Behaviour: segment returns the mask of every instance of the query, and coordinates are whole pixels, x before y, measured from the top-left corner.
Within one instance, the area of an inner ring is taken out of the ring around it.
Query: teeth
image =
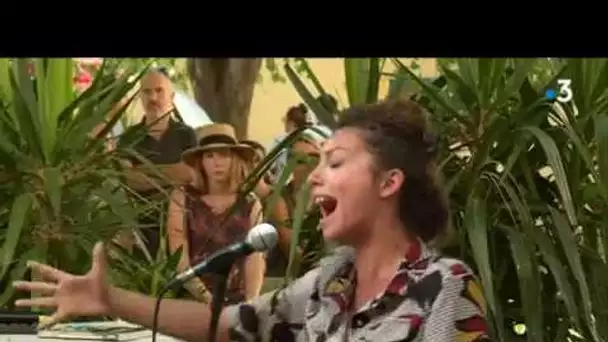
[[[325,201],[329,200],[330,199],[326,196],[318,196],[314,198],[314,203],[316,204],[320,204],[324,202]]]

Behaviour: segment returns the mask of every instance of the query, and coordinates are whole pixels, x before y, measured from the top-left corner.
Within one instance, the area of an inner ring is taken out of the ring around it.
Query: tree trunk
[[[249,115],[256,81],[261,65],[262,59],[243,59],[239,58],[219,59],[189,58],[187,64],[190,78],[194,91],[194,95],[197,102],[208,114],[214,122],[228,123],[234,126],[238,138],[244,140],[247,136]]]

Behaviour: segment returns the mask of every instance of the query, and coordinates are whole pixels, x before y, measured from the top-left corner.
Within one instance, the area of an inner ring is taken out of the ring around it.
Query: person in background
[[[282,198],[286,201],[288,208],[290,217],[293,218],[293,214],[296,204],[298,193],[307,180],[307,178],[311,171],[317,166],[320,156],[320,144],[318,140],[308,134],[304,133],[294,143],[287,153],[287,160],[293,159],[295,164],[292,172],[291,179],[282,190]]]
[[[486,305],[478,279],[468,265],[461,260],[445,256],[432,246],[434,241],[445,233],[450,218],[445,189],[440,180],[437,156],[437,139],[431,131],[424,108],[412,101],[388,102],[355,106],[341,113],[335,133],[322,147],[320,163],[309,177],[314,201],[322,213],[321,225],[324,238],[341,245],[317,267],[287,286],[249,301],[224,308],[218,330],[218,341],[332,341],[489,342]],[[40,307],[56,309],[48,325],[71,317],[109,315],[149,327],[153,324],[154,298],[113,287],[105,281],[105,262],[103,244],[96,244],[91,271],[83,276],[72,275],[47,265],[31,263],[32,267],[44,275],[45,282],[16,282],[16,289],[43,293],[40,297],[17,300],[16,305],[22,307]],[[161,303],[158,328],[161,333],[190,341],[207,341],[211,315],[209,306],[201,303],[167,299]]]
[[[318,164],[320,156],[320,142],[314,137],[304,132],[287,151],[287,163],[293,162],[294,164],[290,180],[281,190],[281,199],[285,206],[287,213],[288,220],[287,226],[293,229],[294,213],[300,192],[310,173]],[[287,252],[275,248],[269,254],[268,261],[268,275],[274,277],[284,277],[289,261],[289,249]],[[305,259],[312,251],[301,241],[298,255],[295,256],[300,260],[301,266],[305,269],[309,266],[309,262]],[[307,216],[313,214],[316,207],[312,206],[312,200],[306,211]]]
[[[308,116],[308,109],[305,104],[301,103],[299,105],[289,108],[283,120],[285,133],[289,134],[295,130],[300,128],[309,126],[311,123]]]
[[[168,184],[159,179],[154,181],[167,189],[171,189],[174,185],[187,184],[191,182],[193,178],[192,169],[181,161],[181,155],[183,151],[196,145],[196,135],[193,129],[181,122],[174,119],[172,113],[176,110],[173,104],[174,90],[173,85],[165,69],[160,68],[151,70],[142,78],[140,91],[142,104],[145,111],[143,120],[138,124],[130,127],[121,137],[129,136],[129,131],[138,131],[145,130],[146,134],[131,147],[161,170],[164,174],[173,184]],[[156,255],[160,245],[160,225],[167,207],[166,195],[160,192],[149,179],[156,174],[134,157],[124,162],[131,170],[127,177],[127,184],[137,191],[139,195],[148,200],[156,201],[160,200],[163,206],[152,214],[144,214],[138,219],[144,239],[144,244],[147,250],[152,256]],[[118,145],[125,147],[125,141],[119,138]]]
[[[199,263],[213,253],[231,244],[244,240],[249,230],[261,222],[262,216],[261,202],[254,196],[247,196],[243,203],[238,203],[235,211],[230,216],[229,209],[236,203],[239,184],[244,180],[243,163],[254,158],[255,153],[249,146],[237,143],[233,127],[226,124],[210,124],[200,128],[198,146],[187,150],[183,154],[183,161],[195,170],[195,183],[173,191],[168,217],[167,225],[169,232],[169,247],[172,253],[183,247],[182,256],[178,266],[178,272],[183,272],[188,268]],[[227,303],[236,303],[257,297],[262,286],[265,269],[265,262],[263,253],[254,253],[235,265],[229,278],[226,299]],[[195,278],[184,286],[192,296],[202,301],[208,301],[213,287],[212,279],[206,276],[199,278]]]
[[[249,172],[253,170],[264,158],[266,154],[266,150],[261,144],[256,141],[250,140],[242,140],[241,143],[250,146],[255,152],[255,157],[247,163],[247,177],[249,174]],[[271,194],[272,190],[272,183],[269,174],[265,174],[259,181],[255,189],[255,193],[263,202],[266,197]],[[277,214],[277,210],[280,212],[284,211],[279,208],[274,208],[274,214]],[[284,215],[280,214],[278,215],[282,217]],[[276,205],[280,206],[281,202]],[[279,240],[279,246],[281,243]]]
[[[266,154],[266,150],[264,146],[258,142],[253,140],[242,140],[241,143],[249,146],[255,151],[255,155],[252,161],[253,165],[257,165],[258,163],[262,161]]]
[[[283,278],[288,265],[292,235],[291,227],[293,222],[294,211],[297,201],[298,193],[302,186],[306,181],[308,175],[316,165],[318,161],[320,145],[322,142],[321,138],[308,132],[304,132],[287,151],[285,155],[285,163],[292,158],[295,164],[292,173],[288,182],[281,190],[281,196],[277,201],[268,219],[278,227],[279,235],[279,245],[268,253],[267,264],[267,276],[275,278]],[[265,203],[268,198],[269,200],[272,188],[268,181],[262,180],[256,189],[256,193]],[[296,257],[299,258],[307,254],[308,251],[299,248]],[[292,126],[287,128],[295,129]]]
[[[284,133],[275,139],[270,150],[272,150],[285,139],[286,136],[298,129],[311,126],[307,113],[308,113],[308,109],[303,103],[288,109],[286,114],[283,119],[284,125]],[[272,182],[276,181],[280,176],[286,163],[287,159],[286,151],[282,151],[271,168],[270,172],[272,176]]]
[[[266,151],[264,147],[259,143],[255,141],[251,140],[244,140],[240,142],[251,147],[256,153],[256,155],[248,166],[249,171],[253,170],[264,158],[266,155]],[[272,183],[269,174],[265,174],[260,180],[258,185],[255,190],[257,195],[262,199],[269,195],[272,190]]]
[[[290,225],[290,219],[289,208],[281,195],[276,200],[271,210],[264,210],[269,214],[264,217],[266,221],[270,222],[276,227],[278,234],[278,242],[276,247],[267,254],[266,265],[266,277],[283,277],[287,264],[285,256],[289,256],[292,239],[292,231]],[[267,208],[270,204],[271,195],[273,191],[273,186],[265,175],[259,182],[254,191],[257,196],[261,199],[263,207]],[[265,150],[263,146],[257,142],[250,140],[245,140],[241,142],[250,146],[257,152],[257,157],[252,160],[248,167],[251,171],[265,157]],[[273,280],[269,282],[271,287],[278,281]]]

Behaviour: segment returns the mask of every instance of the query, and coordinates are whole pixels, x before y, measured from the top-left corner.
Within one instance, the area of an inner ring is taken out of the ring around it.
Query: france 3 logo
[[[554,89],[547,89],[545,93],[545,98],[551,101],[556,100],[561,103],[567,103],[571,101],[573,97],[573,92],[571,86],[571,79],[557,79],[557,85],[559,88],[558,92]]]

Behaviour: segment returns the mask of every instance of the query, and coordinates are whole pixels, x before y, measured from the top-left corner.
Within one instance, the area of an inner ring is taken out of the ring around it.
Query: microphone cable
[[[156,339],[158,327],[158,318],[160,309],[160,305],[163,299],[164,299],[164,295],[171,289],[170,285],[173,283],[170,281],[159,291],[157,295],[155,300],[155,304],[153,313],[152,332],[152,342],[156,342]],[[171,278],[175,278],[175,275],[174,277]]]

